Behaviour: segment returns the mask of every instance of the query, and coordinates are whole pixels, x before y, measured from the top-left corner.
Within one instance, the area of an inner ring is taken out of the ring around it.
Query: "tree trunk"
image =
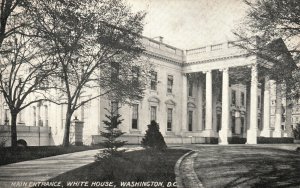
[[[17,147],[17,134],[16,125],[17,117],[17,113],[11,112],[11,147],[14,149],[18,148]]]
[[[74,111],[70,110],[72,109],[67,109],[66,118],[65,125],[64,136],[63,141],[63,145],[64,147],[68,147],[70,142],[69,138],[70,136],[70,132],[71,118]]]

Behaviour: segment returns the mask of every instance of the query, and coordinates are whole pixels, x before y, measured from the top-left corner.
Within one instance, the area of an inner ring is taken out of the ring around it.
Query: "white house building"
[[[115,108],[120,107],[119,112],[124,120],[119,128],[126,133],[122,139],[135,144],[140,143],[151,120],[158,122],[160,126],[160,130],[168,144],[195,143],[211,143],[228,144],[236,141],[251,144],[257,144],[260,137],[271,138],[289,137],[285,123],[282,119],[282,112],[281,107],[285,105],[281,97],[276,97],[276,82],[266,76],[262,84],[258,78],[258,71],[259,67],[270,68],[270,64],[262,63],[257,56],[248,54],[245,50],[238,48],[234,42],[226,42],[194,49],[184,50],[163,43],[161,37],[159,41],[144,37],[143,41],[146,50],[143,55],[153,64],[154,70],[151,74],[149,86],[142,101],[136,101],[131,105],[125,105],[114,101],[110,101],[103,97],[92,101],[82,107],[74,114],[83,124],[83,144],[97,144],[103,139],[100,135],[100,130],[103,130],[105,115],[105,108]],[[19,116],[18,137],[27,141],[29,145],[45,145],[54,144],[58,145],[62,143],[64,125],[65,109],[63,105],[58,106],[52,103],[45,102],[34,105],[27,109]],[[251,72],[251,82],[247,85],[240,83],[231,83],[231,79],[234,73],[234,69],[242,67]],[[9,120],[9,111],[1,100],[1,122],[8,124]],[[293,124],[300,123],[300,105],[295,105],[292,119]]]

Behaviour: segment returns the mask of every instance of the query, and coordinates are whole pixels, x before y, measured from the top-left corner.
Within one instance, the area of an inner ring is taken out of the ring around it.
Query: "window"
[[[112,126],[113,128],[117,128],[117,122],[118,108],[118,102],[114,101],[112,101],[111,104],[111,112],[113,117],[112,118]]]
[[[220,93],[219,91],[218,94],[217,100],[218,102],[222,102],[222,91],[221,90],[223,89],[220,89]]]
[[[139,75],[140,71],[139,67],[135,66],[132,68],[132,85],[134,86],[138,86],[139,82]]]
[[[138,104],[133,104],[132,109],[132,129],[138,129]]]
[[[150,116],[151,115],[150,119],[152,122],[152,120],[156,121],[156,108],[158,107],[154,106],[151,106],[151,109],[150,114],[151,112]]]
[[[172,117],[173,119],[172,115],[173,109],[172,108],[168,108],[167,117],[167,131],[172,131]]]
[[[114,101],[112,101],[111,104],[111,111],[113,116],[117,116],[118,112],[118,102]]]
[[[245,123],[244,125],[245,120],[244,117],[241,117],[241,134],[243,134],[245,127]]]
[[[188,93],[191,98],[193,95],[193,83],[190,79],[189,81],[189,89]]]
[[[257,103],[258,108],[260,108],[261,100],[260,96],[258,96],[258,105]]]
[[[241,92],[241,105],[244,106],[245,106],[245,96],[244,92]]]
[[[9,109],[5,109],[5,120],[4,123],[5,121],[5,125],[9,125]]]
[[[37,114],[38,122],[38,126],[43,126],[43,122],[41,118],[41,104],[39,103],[37,107]]]
[[[112,62],[111,65],[111,79],[113,82],[117,82],[118,81],[119,73],[119,68],[120,68],[118,63],[116,62]]]
[[[217,114],[217,131],[220,131],[221,127],[221,114]]]
[[[235,134],[236,134],[235,129],[236,126],[235,121],[235,116],[232,116],[232,124],[231,129],[232,127],[232,133]]]
[[[231,95],[232,101],[232,105],[236,105],[236,91],[234,90],[232,90]]]
[[[191,131],[192,131],[193,121],[193,111],[189,111],[188,116],[188,130]]]
[[[168,75],[167,82],[167,93],[172,93],[173,83],[173,76],[172,75]]]
[[[153,71],[151,73],[151,90],[157,90],[157,72]]]
[[[261,121],[259,118],[257,121],[258,126],[257,124],[259,130],[262,130]]]

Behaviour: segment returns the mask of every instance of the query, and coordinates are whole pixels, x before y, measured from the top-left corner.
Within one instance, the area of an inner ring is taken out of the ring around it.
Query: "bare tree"
[[[38,47],[36,39],[15,34],[5,39],[2,46],[6,53],[0,53],[1,62],[0,77],[0,89],[4,99],[10,111],[11,117],[11,144],[13,148],[17,146],[17,139],[16,122],[18,114],[27,107],[34,103],[41,102],[42,100],[46,100],[46,89],[48,89],[48,83],[51,74],[53,74],[56,67],[56,64],[50,62],[49,55],[48,55]]]
[[[144,13],[140,12],[134,14],[122,1],[116,0],[102,0],[62,1],[35,1],[32,5],[33,9],[32,13],[34,18],[35,26],[43,39],[43,44],[52,54],[59,67],[57,74],[62,81],[62,87],[57,87],[63,94],[61,104],[66,103],[67,109],[65,114],[66,118],[63,145],[68,147],[71,118],[75,110],[81,106],[92,100],[105,95],[110,99],[125,102],[131,99],[137,100],[142,98],[145,87],[147,73],[142,72],[147,70],[140,59],[143,49],[141,42],[141,34],[143,27],[143,23]],[[88,98],[82,97],[86,93],[90,93]]]
[[[2,0],[0,6],[0,48],[5,38],[10,36],[16,32],[17,32],[17,30],[27,24],[25,23],[27,22],[20,22],[17,24],[9,24],[14,21],[14,17],[18,16],[20,14],[20,10],[17,10],[26,7],[27,3],[27,0]]]
[[[281,38],[288,46],[288,50],[293,56],[297,63],[299,61],[300,47],[300,42],[299,38],[300,34],[300,2],[297,0],[253,0],[255,1],[244,0],[248,8],[247,14],[242,23],[234,32],[238,36],[245,41],[250,42],[249,38],[253,36],[259,36],[262,44],[267,44],[271,42],[276,39]],[[256,45],[254,49],[261,50]],[[272,50],[276,52],[276,49],[272,49]],[[278,51],[283,49],[277,49]]]

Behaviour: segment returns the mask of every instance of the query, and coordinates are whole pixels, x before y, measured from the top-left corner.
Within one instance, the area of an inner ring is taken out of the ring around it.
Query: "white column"
[[[270,123],[270,90],[270,83],[269,76],[266,76],[265,78],[264,95],[264,101],[263,118],[263,130],[261,132],[261,136],[265,137],[269,137],[271,136]]]
[[[222,145],[226,145],[228,144],[229,128],[229,76],[228,69],[224,69],[223,71],[222,90],[222,120],[221,129],[219,132],[219,144]]]
[[[187,127],[187,76],[188,75],[184,74],[182,76],[182,127],[182,131],[186,131]]]
[[[282,92],[281,90],[282,88],[280,83],[276,83],[276,101],[275,118],[275,128],[273,133],[273,137],[282,137],[282,131],[281,127],[282,117],[282,96],[281,92]]]
[[[212,74],[211,70],[206,72],[206,110],[205,115],[206,113],[205,120],[205,127],[204,136],[207,137],[213,137],[214,135],[214,133],[212,127]]]
[[[251,82],[250,101],[250,126],[248,131],[247,132],[247,144],[257,144],[257,123],[258,113],[257,115],[258,102],[257,100],[258,92],[257,67],[256,65],[252,65],[251,70]]]
[[[203,120],[202,122],[203,116],[203,88],[202,83],[199,79],[198,88],[198,96],[197,94],[198,102],[197,101],[198,109],[198,129],[196,130],[203,130]]]

